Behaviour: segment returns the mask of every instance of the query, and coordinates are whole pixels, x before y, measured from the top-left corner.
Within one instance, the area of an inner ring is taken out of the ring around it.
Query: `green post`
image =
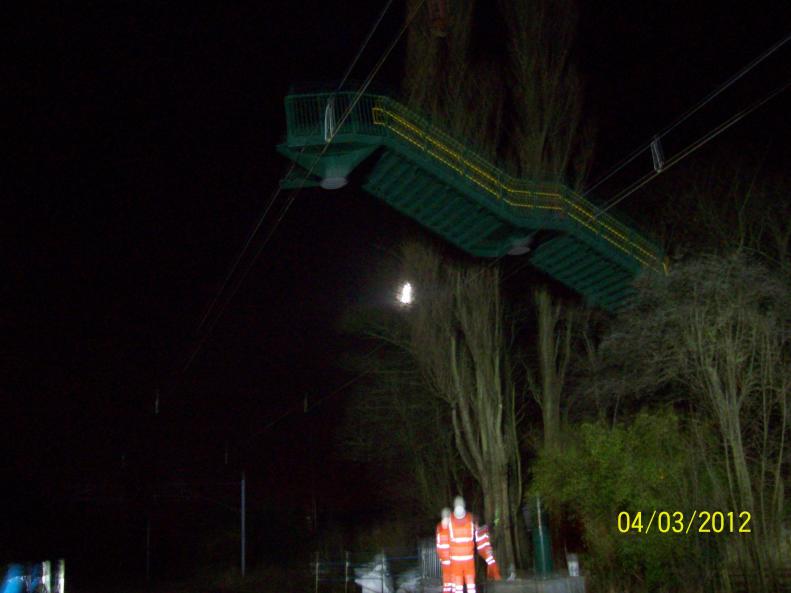
[[[547,523],[547,519],[545,511],[541,505],[540,496],[535,496],[535,524],[533,530],[534,564],[536,576],[547,577],[553,572],[553,566],[550,536]]]

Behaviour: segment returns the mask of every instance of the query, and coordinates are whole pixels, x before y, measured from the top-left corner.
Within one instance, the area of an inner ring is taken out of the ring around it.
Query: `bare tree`
[[[479,155],[495,161],[504,136],[503,123],[507,81],[500,65],[495,60],[476,58],[471,54],[470,41],[473,26],[474,0],[463,0],[449,4],[449,31],[447,36],[440,38],[432,34],[427,7],[422,7],[422,18],[416,18],[409,30],[406,67],[404,81],[404,93],[408,105],[426,116],[453,136],[463,141]],[[408,14],[420,4],[420,0],[408,0]]]
[[[354,366],[367,374],[367,379],[358,387],[347,408],[339,443],[345,456],[357,461],[367,462],[378,468],[378,486],[384,489],[388,499],[418,511],[421,516],[435,518],[439,508],[446,506],[462,483],[461,463],[455,451],[453,435],[447,428],[450,422],[448,408],[428,391],[413,361],[403,349],[391,348],[376,360],[360,359]]]
[[[592,128],[581,124],[582,85],[571,55],[578,17],[575,2],[571,0],[505,0],[500,3],[508,29],[510,65],[507,75],[514,105],[513,118],[508,127],[514,132],[509,144],[510,159],[520,176],[536,180],[569,181],[579,187],[587,171],[592,155]]]
[[[404,321],[406,310],[398,309],[394,300],[383,307],[364,305],[347,310],[340,324],[347,333],[372,340],[377,344],[374,348],[366,347],[366,354],[349,354],[342,365],[360,375],[352,395],[348,401],[336,444],[342,456],[375,467],[372,478],[388,502],[410,510],[424,518],[435,519],[440,508],[446,505],[470,478],[456,451],[453,433],[450,429],[450,409],[430,390],[408,346],[409,338],[408,328]],[[400,274],[401,263],[398,254],[391,254],[372,278],[373,290],[379,294]],[[363,302],[370,303],[372,298],[364,298]]]
[[[791,189],[791,180],[786,173],[774,174],[764,171],[760,162],[726,152],[712,158],[710,163],[702,165],[697,160],[682,166],[677,173],[648,188],[647,193],[638,201],[626,202],[626,206],[657,212],[658,233],[672,259],[679,262],[692,253],[725,254],[737,249],[758,253],[773,266],[786,273],[791,269],[791,207],[787,197]]]
[[[423,0],[407,0],[407,14],[411,15],[416,9],[421,11],[410,27],[408,33],[405,75],[403,85],[408,104],[427,115],[445,120],[449,112],[447,102],[465,88],[469,86],[468,76],[473,68],[468,56],[475,1],[471,0],[461,0],[450,5],[448,36],[440,38],[432,34],[427,3]]]
[[[581,85],[570,58],[577,17],[573,1],[517,0],[497,5],[506,23],[503,37],[507,61],[475,57],[470,46],[475,0],[452,2],[447,37],[434,36],[427,12],[410,26],[404,87],[407,102],[490,161],[503,161],[510,172],[537,180],[563,181],[572,172],[572,185],[579,185],[590,158],[590,137],[580,133]],[[423,307],[411,341],[416,357],[439,392],[452,407],[459,454],[483,489],[487,520],[502,521],[497,532],[503,534],[501,556],[514,560],[512,532],[521,484],[513,414],[513,380],[506,362],[510,357],[504,338],[497,272],[473,266],[441,268],[437,254],[412,248],[409,259],[426,277],[427,286],[447,286],[452,298],[431,298],[433,305]],[[546,443],[557,443],[560,421],[560,403],[572,326],[560,330],[556,311],[544,300],[538,301],[546,305],[540,312],[539,370],[533,374],[532,394],[542,404]],[[480,302],[472,300],[470,288],[461,288],[462,281],[485,286]],[[409,14],[418,7],[418,0],[408,1]],[[561,345],[555,346],[555,331],[561,331]],[[512,107],[506,119],[505,105]]]
[[[457,450],[466,467],[481,487],[484,503],[484,518],[496,524],[495,543],[500,561],[506,566],[514,563],[516,557],[512,532],[521,494],[521,474],[516,432],[515,403],[515,388],[511,372],[509,333],[505,320],[498,269],[482,265],[462,265],[443,261],[436,250],[419,244],[410,244],[405,247],[405,269],[416,285],[425,291],[406,317],[409,328],[409,347],[433,392],[450,406],[453,433]]]
[[[714,480],[722,468],[725,497],[720,503],[736,510],[751,512],[754,536],[738,539],[736,543],[757,571],[763,586],[771,577],[785,509],[785,483],[789,461],[788,432],[790,423],[788,400],[791,388],[791,286],[781,275],[739,252],[728,257],[708,256],[677,265],[668,278],[646,277],[641,282],[642,298],[633,309],[623,314],[602,342],[601,354],[614,371],[604,388],[629,396],[666,393],[671,397],[684,396],[701,423],[710,420],[719,432],[721,451],[719,458],[707,459]]]
[[[541,408],[544,434],[544,447],[556,449],[560,446],[561,412],[561,402],[566,380],[567,369],[572,355],[572,337],[574,329],[574,314],[570,311],[565,311],[559,302],[554,302],[546,288],[534,291],[537,322],[536,332],[537,358],[536,369],[527,368],[527,377],[528,389]]]

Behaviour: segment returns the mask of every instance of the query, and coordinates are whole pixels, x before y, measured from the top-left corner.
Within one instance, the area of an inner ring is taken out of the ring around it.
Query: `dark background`
[[[0,561],[66,554],[89,563],[110,553],[109,541],[126,550],[141,550],[147,516],[154,514],[159,543],[190,540],[196,524],[238,522],[233,511],[214,503],[237,504],[238,478],[246,470],[253,523],[290,537],[311,531],[305,522],[316,497],[319,515],[344,526],[375,519],[384,510],[366,482],[372,468],[352,466],[340,458],[332,435],[341,415],[345,382],[354,377],[338,366],[339,357],[357,344],[337,330],[339,318],[350,304],[385,305],[391,296],[371,282],[385,256],[414,225],[352,185],[333,193],[311,188],[301,192],[185,373],[182,369],[201,338],[194,330],[288,165],[274,150],[284,131],[283,98],[292,83],[339,80],[381,10],[383,2],[297,2],[181,3],[124,2],[28,4],[5,23],[4,89],[13,106],[3,113],[8,167],[2,183],[4,263],[1,315],[0,403],[3,522]],[[593,181],[788,32],[787,2],[623,2],[583,2],[576,56],[586,83],[586,115],[598,128]],[[671,153],[789,79],[787,46],[667,138],[666,152]],[[764,155],[768,168],[783,169],[789,159],[788,92],[736,125],[693,157],[701,160],[716,145]],[[351,77],[363,79],[403,23],[404,3],[395,2]],[[490,7],[481,7],[475,23],[478,47],[498,43],[498,22]],[[648,154],[596,192],[602,200],[651,168]],[[403,39],[377,76],[377,82],[398,89],[403,66]],[[251,536],[255,561],[275,553],[261,536]],[[639,192],[628,199],[632,216],[650,221],[651,211],[640,211]],[[124,565],[130,573],[141,570],[142,552]],[[251,241],[254,249],[262,244],[264,231]],[[300,414],[306,395],[312,408]]]

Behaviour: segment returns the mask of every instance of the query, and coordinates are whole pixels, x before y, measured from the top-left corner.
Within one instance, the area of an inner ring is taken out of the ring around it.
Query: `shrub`
[[[673,513],[680,510],[687,519],[693,510],[686,501],[690,500],[688,478],[695,456],[691,455],[677,418],[671,411],[642,412],[628,425],[608,426],[600,422],[580,424],[573,432],[569,447],[562,451],[542,453],[533,468],[533,481],[530,494],[539,494],[551,506],[563,506],[570,518],[581,523],[587,552],[585,557],[594,588],[618,587],[622,590],[634,589],[644,591],[679,590],[691,582],[681,578],[683,567],[699,562],[701,554],[706,548],[693,534],[673,534]],[[656,516],[648,532],[648,523],[654,510],[670,512],[670,531],[661,534]],[[620,512],[628,513],[631,525],[626,534],[619,530],[618,521]],[[641,530],[634,520],[639,512],[642,519]]]

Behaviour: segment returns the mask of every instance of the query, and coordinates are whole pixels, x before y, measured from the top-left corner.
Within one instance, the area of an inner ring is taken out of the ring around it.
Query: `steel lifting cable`
[[[653,136],[654,139],[662,137],[670,132],[743,77],[752,69],[772,55],[791,39],[791,33],[778,41],[715,89],[700,102],[688,110],[667,127]],[[599,186],[637,158],[641,154],[650,148],[654,141],[639,147],[585,191],[582,195],[586,197]]]
[[[596,213],[596,217],[600,216],[655,178],[660,174],[686,157],[751,113],[768,102],[791,86],[791,81],[789,81],[774,90],[767,96],[732,116],[692,143],[667,162],[661,171],[652,171],[641,178],[615,196],[610,203]]]
[[[268,234],[246,267],[238,281],[234,284],[229,295],[224,301],[196,347],[192,352],[184,366],[182,372],[187,371],[207,340],[221,316],[224,309],[236,293],[252,267],[272,237],[309,177],[334,138],[337,130],[341,127],[376,75],[415,16],[425,0],[421,0],[400,30],[398,34],[355,95],[354,99],[329,137],[322,150],[317,155],[308,169],[299,187],[294,190]],[[251,241],[260,228],[273,203],[282,191],[283,187],[279,186],[274,192],[269,204],[237,257],[220,290],[215,296],[209,308],[202,318],[199,328],[203,326],[213,307],[216,303],[247,250]],[[354,59],[344,75],[338,90],[342,87],[383,18],[393,0],[389,0]],[[289,174],[293,171],[296,161],[289,170]]]

